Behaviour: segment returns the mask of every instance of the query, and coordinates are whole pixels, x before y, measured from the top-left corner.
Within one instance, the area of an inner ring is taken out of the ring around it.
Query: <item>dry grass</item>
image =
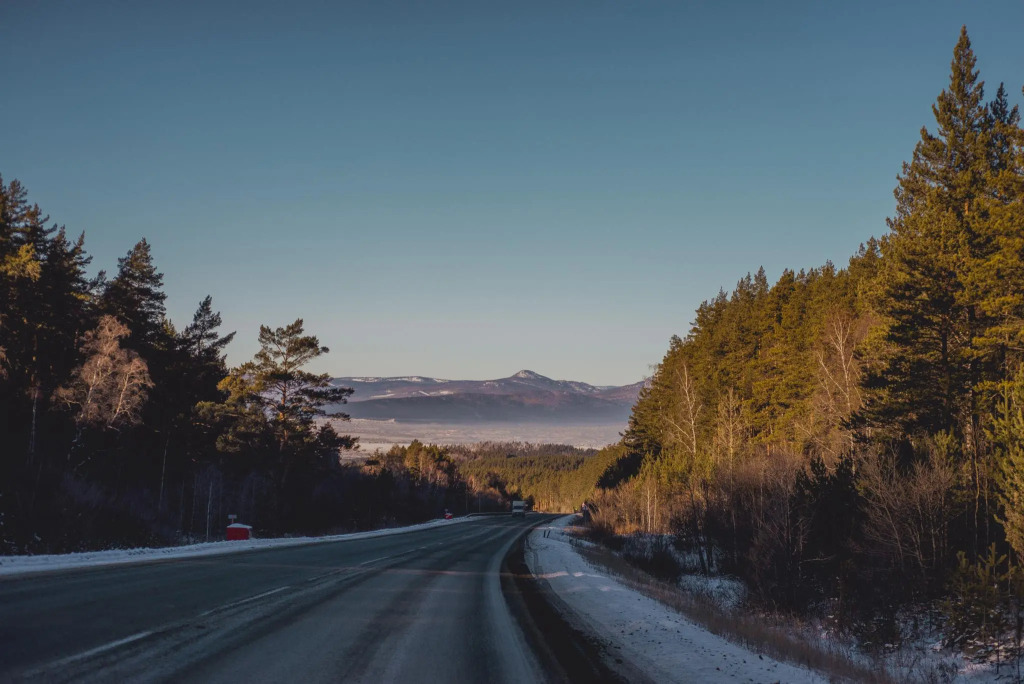
[[[658,580],[634,566],[607,548],[595,545],[577,545],[579,552],[589,561],[609,571],[626,585],[677,610],[688,618],[717,635],[774,658],[807,667],[822,674],[834,682],[854,681],[887,684],[896,681],[881,668],[855,662],[842,647],[802,636],[794,624],[771,624],[765,616],[726,611],[706,597],[694,595],[670,584]]]

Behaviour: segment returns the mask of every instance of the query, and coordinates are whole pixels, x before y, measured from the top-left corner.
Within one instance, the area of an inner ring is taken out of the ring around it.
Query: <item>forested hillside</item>
[[[832,264],[785,273],[772,285],[762,270],[701,305],[686,337],[674,337],[649,386],[642,391],[622,443],[629,467],[599,492],[598,524],[610,531],[672,532],[685,541],[706,572],[724,571],[742,576],[767,602],[793,610],[826,605],[827,611],[856,620],[910,600],[947,594],[952,639],[967,639],[967,624],[986,623],[1020,605],[1024,531],[1024,130],[1002,84],[989,100],[965,29],[955,48],[949,83],[932,108],[935,119],[925,129],[898,177],[895,211],[882,238],[868,240],[843,268]]]
[[[221,319],[208,296],[198,304],[193,320],[179,329],[166,316],[162,277],[145,238],[120,259],[113,277],[88,275],[84,236],[72,238],[63,226],[53,226],[18,181],[0,181],[0,553],[37,552],[221,538],[229,513],[255,526],[261,534],[359,528],[426,518],[465,503],[465,485],[454,471],[442,481],[429,472],[401,468],[386,472],[341,464],[339,453],[356,445],[320,419],[329,407],[343,403],[353,390],[332,385],[329,376],[303,371],[304,365],[329,351],[316,337],[305,332],[302,319],[281,327],[261,327],[260,350],[252,361],[229,370],[223,351],[235,334],[221,331]]]
[[[622,446],[610,446],[601,450],[572,448],[564,445],[534,445],[518,443],[485,443],[466,447],[454,446],[448,448],[465,479],[477,490],[491,491],[504,498],[525,498],[537,509],[552,512],[573,512],[591,497],[597,484],[609,469],[623,456]]]

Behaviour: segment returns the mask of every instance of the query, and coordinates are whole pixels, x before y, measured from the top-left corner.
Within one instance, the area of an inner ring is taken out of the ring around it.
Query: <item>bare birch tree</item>
[[[824,335],[814,353],[818,389],[812,406],[812,415],[808,416],[805,425],[796,427],[801,433],[824,452],[834,456],[853,447],[853,435],[843,428],[843,422],[855,413],[862,405],[861,381],[862,371],[854,352],[858,343],[863,340],[868,328],[866,320],[852,318],[842,313],[829,316],[825,323]]]
[[[675,438],[681,445],[684,453],[695,463],[699,452],[699,445],[697,431],[699,417],[703,409],[703,405],[698,399],[694,385],[685,362],[676,374],[679,386],[679,409],[674,416],[666,416],[667,421],[673,429]]]
[[[57,391],[56,398],[75,410],[75,420],[79,434],[85,426],[117,429],[140,421],[140,412],[152,384],[146,363],[136,353],[121,346],[120,341],[129,334],[128,328],[112,316],[103,316],[96,329],[86,333],[80,346],[86,361],[73,372],[71,382]]]
[[[731,387],[718,399],[715,441],[716,452],[720,457],[724,456],[725,463],[730,467],[734,464],[742,445],[745,429],[742,413],[742,405],[734,389]]]

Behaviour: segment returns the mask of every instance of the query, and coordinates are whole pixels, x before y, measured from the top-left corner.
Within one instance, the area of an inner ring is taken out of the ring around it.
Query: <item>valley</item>
[[[416,440],[430,444],[463,445],[485,442],[522,442],[536,444],[564,444],[582,448],[598,448],[617,442],[627,422],[616,424],[576,424],[489,422],[466,423],[414,422],[354,418],[349,421],[337,423],[336,428],[359,438],[359,450],[341,453],[344,459],[361,459],[379,449],[385,451],[395,444],[407,445]]]

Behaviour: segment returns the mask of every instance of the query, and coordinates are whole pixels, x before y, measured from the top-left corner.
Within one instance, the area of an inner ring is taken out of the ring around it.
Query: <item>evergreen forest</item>
[[[908,602],[944,597],[953,643],[984,642],[968,624],[993,634],[1014,625],[1007,613],[1020,615],[1024,554],[1024,129],[1003,85],[986,89],[965,27],[955,47],[948,81],[897,178],[894,212],[882,237],[868,239],[846,264],[785,271],[771,284],[762,269],[700,305],[687,335],[674,337],[634,408],[621,444],[622,456],[595,491],[595,527],[605,534],[672,534],[702,572],[737,575],[768,604],[787,611],[819,610],[851,624],[866,624]]]

